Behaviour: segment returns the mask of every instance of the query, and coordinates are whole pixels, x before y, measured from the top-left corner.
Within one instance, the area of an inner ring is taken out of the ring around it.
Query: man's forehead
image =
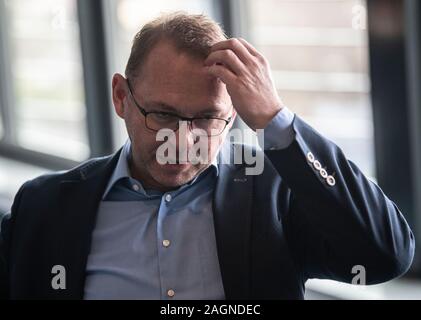
[[[206,58],[207,57],[201,57],[195,54],[191,53],[184,49],[180,49],[175,46],[170,40],[163,39],[156,43],[147,55],[145,60],[143,64],[145,68],[162,68],[173,69],[178,67],[176,66],[182,66],[185,68],[189,66],[197,65],[201,65]]]
[[[224,110],[226,105],[230,103],[230,99],[226,89],[225,84],[208,74],[204,64],[204,59],[179,50],[169,42],[162,41],[153,48],[145,62],[138,82],[139,90],[142,94],[145,104],[162,109],[170,109],[174,107],[185,106],[193,106],[198,107],[205,112],[213,110]]]
[[[187,98],[205,103],[211,101],[230,100],[225,84],[208,74],[204,68],[202,71],[192,70],[186,70],[175,73],[173,69],[169,68],[169,72],[165,72],[157,70],[153,73],[146,74],[140,78],[138,82],[139,90],[145,99],[156,101],[162,101],[163,99],[172,101]]]
[[[176,57],[180,59],[198,60],[202,60],[206,59],[206,54],[202,53],[198,53],[190,49],[186,48],[181,48],[175,44],[173,40],[166,38],[161,38],[158,42],[154,44],[148,55],[147,59],[151,59],[158,58],[156,59],[169,58],[174,58]]]
[[[187,86],[193,89],[202,87],[202,89],[214,90],[220,88],[220,83],[213,77],[209,75],[202,61],[175,58],[171,61],[165,61],[157,62],[147,61],[142,70],[142,78],[144,82],[150,83],[155,86],[176,87],[183,87]]]

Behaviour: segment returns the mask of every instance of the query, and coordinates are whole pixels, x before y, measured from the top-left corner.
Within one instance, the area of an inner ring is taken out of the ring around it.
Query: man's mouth
[[[161,165],[161,168],[166,171],[174,172],[178,172],[183,171],[191,167],[191,164],[187,163],[179,163],[177,164],[167,164]]]

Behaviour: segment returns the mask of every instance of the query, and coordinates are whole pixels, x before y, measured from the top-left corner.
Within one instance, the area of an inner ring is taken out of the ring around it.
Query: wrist
[[[267,126],[274,118],[284,107],[283,103],[276,105],[278,106],[274,108],[269,111],[265,112],[261,112],[255,119],[256,119],[250,127],[254,130],[261,129],[265,129]]]

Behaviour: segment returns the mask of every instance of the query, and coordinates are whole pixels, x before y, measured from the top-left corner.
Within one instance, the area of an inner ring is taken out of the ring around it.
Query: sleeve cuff
[[[295,115],[294,113],[290,111],[287,107],[283,107],[269,123],[264,130],[264,141],[259,141],[260,147],[265,150],[278,150],[287,148],[295,139],[295,133],[293,129],[293,123]]]

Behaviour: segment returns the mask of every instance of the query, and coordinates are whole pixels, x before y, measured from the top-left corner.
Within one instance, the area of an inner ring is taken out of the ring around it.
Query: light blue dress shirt
[[[131,145],[129,139],[124,146],[99,206],[96,224],[92,237],[92,243],[86,271],[85,299],[225,299],[216,246],[212,207],[213,192],[219,172],[216,158],[210,167],[190,182],[173,191],[164,193],[152,190],[145,190],[140,182],[131,177],[128,162],[131,155]],[[294,114],[284,107],[266,127],[264,149],[285,148],[294,140],[292,125]]]

